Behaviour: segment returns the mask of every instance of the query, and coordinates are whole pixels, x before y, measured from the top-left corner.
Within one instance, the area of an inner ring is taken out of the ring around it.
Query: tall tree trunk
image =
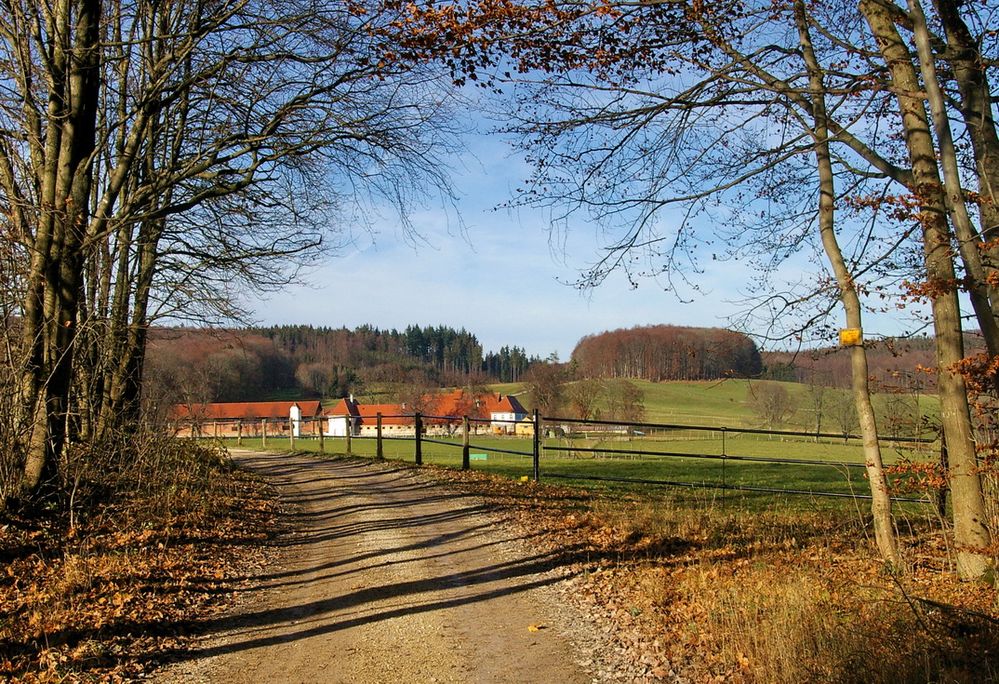
[[[985,244],[983,249],[986,275],[991,276],[990,283],[999,283],[995,276],[999,271],[999,135],[992,109],[991,91],[979,42],[974,37],[960,14],[960,3],[956,0],[936,0],[938,15],[944,29],[947,41],[947,61],[951,67],[960,97],[960,111],[970,139],[975,160],[978,185],[978,205],[981,224],[981,237]],[[993,316],[999,317],[999,284],[990,284],[989,290]]]
[[[50,8],[45,36],[52,41],[49,75],[52,80],[48,103],[44,153],[35,172],[42,202],[32,247],[32,257],[25,300],[23,341],[29,355],[22,391],[22,407],[32,418],[21,486],[22,495],[33,494],[56,467],[66,438],[66,424],[73,368],[73,346],[83,285],[82,248],[88,222],[100,70],[99,25],[101,11],[100,0],[63,0]]]
[[[144,221],[139,231],[138,250],[134,272],[130,280],[135,283],[134,295],[115,298],[109,322],[110,327],[105,347],[113,351],[113,357],[104,367],[103,394],[99,409],[97,438],[105,437],[118,426],[137,423],[140,416],[141,381],[145,359],[148,319],[148,308],[156,262],[158,245],[166,219]]]
[[[830,151],[823,74],[813,49],[807,16],[803,0],[795,0],[795,18],[799,35],[799,41],[808,71],[814,122],[813,132],[820,191],[819,200],[819,226],[822,243],[836,280],[848,327],[862,330],[862,308],[854,281],[841,251],[835,231],[835,191],[833,167]],[[900,557],[891,515],[891,502],[879,443],[876,416],[871,400],[866,350],[862,341],[850,348],[853,396],[860,424],[866,468],[872,497],[871,508],[875,534],[875,541],[882,558],[897,568],[900,564]]]
[[[860,0],[860,8],[875,37],[891,76],[892,88],[899,106],[907,147],[912,165],[915,189],[920,202],[920,216],[927,283],[927,295],[930,299],[936,340],[936,355],[942,427],[948,448],[955,539],[959,574],[965,578],[981,578],[990,571],[990,562],[984,550],[990,545],[990,535],[985,523],[985,510],[977,464],[966,385],[957,368],[964,355],[962,329],[951,238],[936,160],[936,153],[921,94],[922,90],[906,46],[898,33],[890,16],[876,0]]]
[[[960,253],[968,278],[968,293],[990,356],[999,355],[999,324],[995,315],[999,312],[999,301],[990,300],[990,289],[995,293],[995,288],[990,288],[982,256],[982,240],[969,215],[962,186],[957,155],[951,131],[946,103],[937,78],[937,67],[930,43],[930,35],[921,3],[917,0],[907,0],[913,22],[913,31],[924,86],[939,147],[939,162],[945,182],[941,193],[952,221]]]

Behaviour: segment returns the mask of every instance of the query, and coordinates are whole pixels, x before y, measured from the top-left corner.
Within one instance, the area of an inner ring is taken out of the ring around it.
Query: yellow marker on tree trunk
[[[857,346],[862,343],[862,331],[858,328],[847,328],[839,330],[839,344],[844,347]]]

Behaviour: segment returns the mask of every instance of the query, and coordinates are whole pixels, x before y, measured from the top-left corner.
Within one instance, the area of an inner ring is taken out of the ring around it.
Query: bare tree
[[[980,578],[989,571],[990,562],[983,550],[990,545],[990,535],[985,523],[985,508],[977,462],[966,381],[958,369],[964,355],[960,305],[952,244],[956,236],[969,285],[967,289],[992,356],[999,354],[999,330],[989,299],[990,289],[980,258],[981,237],[971,228],[943,103],[936,80],[936,67],[930,54],[928,30],[918,0],[909,0],[909,17],[919,56],[915,64],[910,49],[897,29],[899,8],[892,3],[862,0],[859,5],[890,75],[889,86],[896,100],[918,200],[918,217],[922,238],[926,286],[923,291],[931,303],[937,354],[938,382],[944,438],[947,442],[956,540],[959,546],[957,566],[962,577]],[[940,149],[934,144],[926,99],[936,126]],[[951,225],[947,220],[948,210],[953,220]]]
[[[963,356],[958,288],[966,289],[993,359],[998,351],[996,255],[999,242],[985,240],[995,224],[996,135],[989,78],[999,65],[987,56],[997,43],[988,12],[975,4],[940,0],[927,21],[919,1],[862,0],[859,4],[753,3],[579,3],[563,6],[529,2],[514,4],[479,0],[456,35],[476,35],[445,59],[457,70],[480,77],[512,54],[520,73],[512,78],[523,95],[512,130],[522,134],[525,147],[538,164],[519,201],[553,208],[558,225],[567,229],[580,213],[608,228],[606,249],[581,279],[581,286],[597,286],[611,271],[622,270],[635,282],[650,275],[670,289],[683,286],[696,297],[698,258],[750,257],[757,265],[757,312],[772,321],[800,315],[784,335],[828,335],[826,316],[841,303],[849,327],[861,331],[861,292],[894,290],[899,282],[919,283],[904,292],[930,302],[946,434],[954,453],[955,523],[962,576],[985,575],[988,532],[982,524],[981,489],[975,475],[967,387],[957,370]],[[851,347],[853,385],[878,523],[889,536],[887,500],[862,342]],[[768,278],[789,254],[820,243],[831,272],[815,282],[792,284],[778,293]],[[978,228],[968,210],[963,170],[980,192]],[[974,158],[963,163],[949,126],[962,125]],[[870,221],[835,222],[833,211],[844,206],[870,213]],[[412,10],[416,20],[435,21],[434,10]],[[840,244],[856,245],[844,256]]]
[[[645,420],[645,410],[644,397],[639,387],[634,383],[625,379],[612,379],[607,381],[605,387],[608,418],[635,423],[639,423]]]
[[[795,407],[785,386],[779,383],[766,381],[748,383],[749,393],[748,402],[751,408],[760,420],[761,424],[768,429],[777,429],[785,424],[786,420],[795,412]]]
[[[426,188],[446,186],[445,167],[435,154],[449,140],[445,98],[428,69],[402,60],[397,49],[376,32],[397,16],[371,2],[318,6],[304,0],[276,4],[251,0],[210,5],[184,0],[133,3],[62,0],[49,4],[10,0],[0,12],[0,170],[3,236],[30,263],[20,287],[21,346],[26,353],[18,416],[29,427],[22,492],[33,492],[52,470],[69,435],[67,415],[77,415],[80,438],[95,438],[136,417],[148,325],[161,316],[224,319],[240,315],[239,296],[249,288],[278,287],[296,274],[297,266],[332,243],[325,238],[338,210],[386,200],[399,208],[401,217]]]
[[[812,373],[806,386],[806,394],[812,411],[814,415],[816,438],[818,442],[818,436],[822,431],[822,423],[826,407],[827,397],[829,393],[829,389],[826,385],[817,383],[816,375]]]
[[[440,396],[435,386],[425,372],[418,370],[414,370],[409,373],[406,382],[398,386],[394,394],[397,401],[404,406],[405,413],[420,413],[426,415],[438,415],[441,409],[440,402]]]
[[[553,356],[546,361],[534,364],[525,375],[524,380],[530,392],[534,406],[540,411],[543,416],[554,416],[562,407],[565,397],[565,384],[568,379],[568,374],[564,364],[559,363],[557,357]]]
[[[828,412],[834,423],[843,436],[845,441],[849,435],[854,433],[858,424],[856,403],[850,395],[837,391],[832,396],[830,400]]]
[[[566,388],[567,401],[575,417],[584,420],[592,418],[599,418],[598,403],[604,392],[603,384],[598,379],[581,379],[570,383]]]

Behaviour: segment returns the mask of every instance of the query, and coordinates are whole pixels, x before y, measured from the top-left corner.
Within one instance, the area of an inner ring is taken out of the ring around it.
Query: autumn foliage
[[[574,552],[577,562],[562,570],[572,578],[563,592],[564,600],[582,607],[608,637],[620,657],[614,677],[629,681],[765,682],[770,683],[826,682],[993,681],[999,672],[993,655],[999,636],[993,589],[981,583],[962,583],[940,571],[950,562],[945,538],[927,519],[910,518],[902,542],[912,560],[908,577],[892,573],[857,540],[853,527],[865,524],[842,510],[791,510],[779,505],[757,511],[751,499],[668,491],[622,498],[545,485],[526,486],[482,473],[434,469],[433,477],[501,504],[541,551]]]
[[[165,406],[176,402],[251,401],[290,392],[297,396],[343,397],[377,383],[392,383],[422,387],[463,386],[481,378],[510,382],[518,381],[537,360],[516,345],[505,345],[498,350],[485,352],[474,333],[448,326],[407,326],[404,330],[382,329],[367,325],[352,329],[293,325],[255,328],[205,330],[152,328],[145,390],[147,399]]]
[[[135,680],[161,663],[179,646],[193,621],[224,599],[233,579],[261,561],[261,543],[273,528],[275,505],[260,483],[232,468],[223,449],[158,438],[144,439],[139,454],[150,457],[130,468],[82,473],[76,490],[78,498],[63,502],[58,515],[39,516],[30,511],[4,511],[0,524],[0,680],[34,682]]]
[[[755,377],[762,371],[761,356],[755,344],[748,336],[730,330],[660,325],[617,330],[584,337],[573,351],[572,360],[577,363],[579,373],[585,377],[619,377],[657,381],[679,380],[683,381],[716,379],[730,377]]]

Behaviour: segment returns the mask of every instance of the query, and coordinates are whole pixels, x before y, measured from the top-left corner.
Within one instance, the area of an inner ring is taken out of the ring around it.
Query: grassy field
[[[755,487],[801,493],[815,492],[815,499],[823,492],[847,495],[867,493],[860,447],[857,443],[768,439],[764,435],[728,434],[723,443],[719,433],[680,432],[674,439],[657,436],[611,439],[546,439],[540,462],[541,479],[548,481],[557,480],[591,488],[621,492],[652,487],[649,483],[616,482],[622,479],[669,482],[678,487],[718,487],[721,493],[726,486]],[[514,478],[533,475],[532,439],[473,435],[470,440],[471,468]],[[450,467],[461,467],[461,439],[435,438],[422,444],[423,463]],[[383,450],[385,458],[415,463],[415,447],[413,439],[384,439]],[[355,438],[351,442],[351,454],[372,457],[376,454],[376,440]],[[346,454],[346,439],[326,438],[323,444],[326,454]],[[747,458],[805,459],[828,464],[771,463],[740,459]],[[318,438],[296,439],[295,450],[318,451],[320,446]],[[886,460],[891,463],[900,455],[927,459],[931,452],[886,452]],[[291,449],[288,438],[268,438],[267,447],[273,449]],[[261,448],[260,439],[243,439],[244,447]],[[775,495],[770,492],[755,494],[761,503]],[[615,454],[594,452],[599,449],[614,450]],[[831,498],[822,505],[838,506]],[[707,433],[708,437],[690,438]]]
[[[640,436],[612,435],[591,431],[560,438],[545,438],[540,464],[541,477],[595,489],[625,492],[650,489],[650,484],[618,482],[624,480],[671,482],[677,487],[715,488],[721,497],[755,497],[761,502],[774,499],[775,493],[735,493],[726,487],[760,488],[794,492],[796,500],[822,500],[824,505],[842,506],[844,499],[820,498],[820,493],[867,495],[868,488],[864,472],[861,446],[858,440],[750,434],[738,429],[759,428],[759,421],[750,404],[750,380],[725,380],[710,382],[635,382],[644,395],[645,422],[727,428],[723,430],[666,429],[644,428]],[[533,474],[532,439],[480,435],[471,437],[472,468],[515,478]],[[781,427],[786,430],[815,430],[815,413],[806,385],[783,383],[797,409]],[[423,463],[452,467],[461,466],[460,436],[451,439],[435,438],[446,443],[423,442]],[[938,449],[936,444],[916,445],[886,443],[882,444],[883,459],[890,465],[904,458],[918,461],[935,460]],[[414,463],[414,442],[410,439],[384,439],[384,457]],[[353,455],[375,456],[375,439],[352,439]],[[519,394],[528,407],[531,399],[520,384],[493,385],[493,390],[505,394]],[[328,454],[346,454],[346,440],[327,438],[324,445]],[[918,401],[920,413],[932,415],[939,409],[935,397],[923,396]],[[296,450],[318,451],[319,439],[312,437],[295,440]],[[288,437],[270,437],[266,445],[272,449],[291,449]],[[777,459],[823,462],[819,464],[760,462],[753,459]],[[260,449],[261,440],[243,439],[244,446]],[[826,389],[829,403],[843,390]],[[837,431],[830,419],[822,429]]]
[[[641,391],[645,408],[645,422],[722,427],[761,427],[760,418],[754,413],[751,403],[751,387],[761,381],[740,379],[727,379],[710,381],[666,382],[632,381]],[[786,389],[795,408],[779,428],[789,430],[814,430],[816,426],[816,411],[809,395],[809,386],[799,383],[777,382]],[[939,413],[939,404],[935,395],[923,394],[917,396],[903,394],[908,413],[924,415],[933,420]],[[831,407],[838,399],[846,396],[846,390],[827,388],[824,395],[825,406],[821,423],[823,432],[837,432],[841,429],[833,418]],[[490,385],[491,391],[506,395],[515,395],[528,410],[534,407],[530,392],[524,383],[502,383]],[[394,401],[394,391],[391,385],[374,385],[358,396],[359,401],[373,403]],[[889,394],[874,395],[875,406],[882,418],[898,409],[897,394],[893,405]],[[301,397],[293,393],[284,392],[269,399],[293,400]],[[325,407],[334,405],[339,400],[331,399],[323,402]],[[598,402],[600,409],[607,409]]]
[[[751,403],[751,387],[760,381],[741,379],[728,379],[712,381],[668,382],[631,381],[642,391],[646,422],[727,427],[761,427],[760,420],[753,410]],[[780,428],[790,430],[814,430],[816,426],[816,412],[809,395],[809,386],[799,383],[779,382],[787,391],[795,408]],[[935,395],[920,394],[918,398],[914,395],[904,395],[909,410],[915,413],[917,404],[919,414],[933,418],[939,415],[939,403]],[[840,429],[832,417],[831,405],[838,399],[846,397],[846,390],[825,388],[822,432],[836,432]],[[874,395],[875,409],[885,416],[892,408],[890,395]],[[515,385],[504,385],[505,392],[514,393],[518,391]],[[521,397],[530,404],[530,394]]]

